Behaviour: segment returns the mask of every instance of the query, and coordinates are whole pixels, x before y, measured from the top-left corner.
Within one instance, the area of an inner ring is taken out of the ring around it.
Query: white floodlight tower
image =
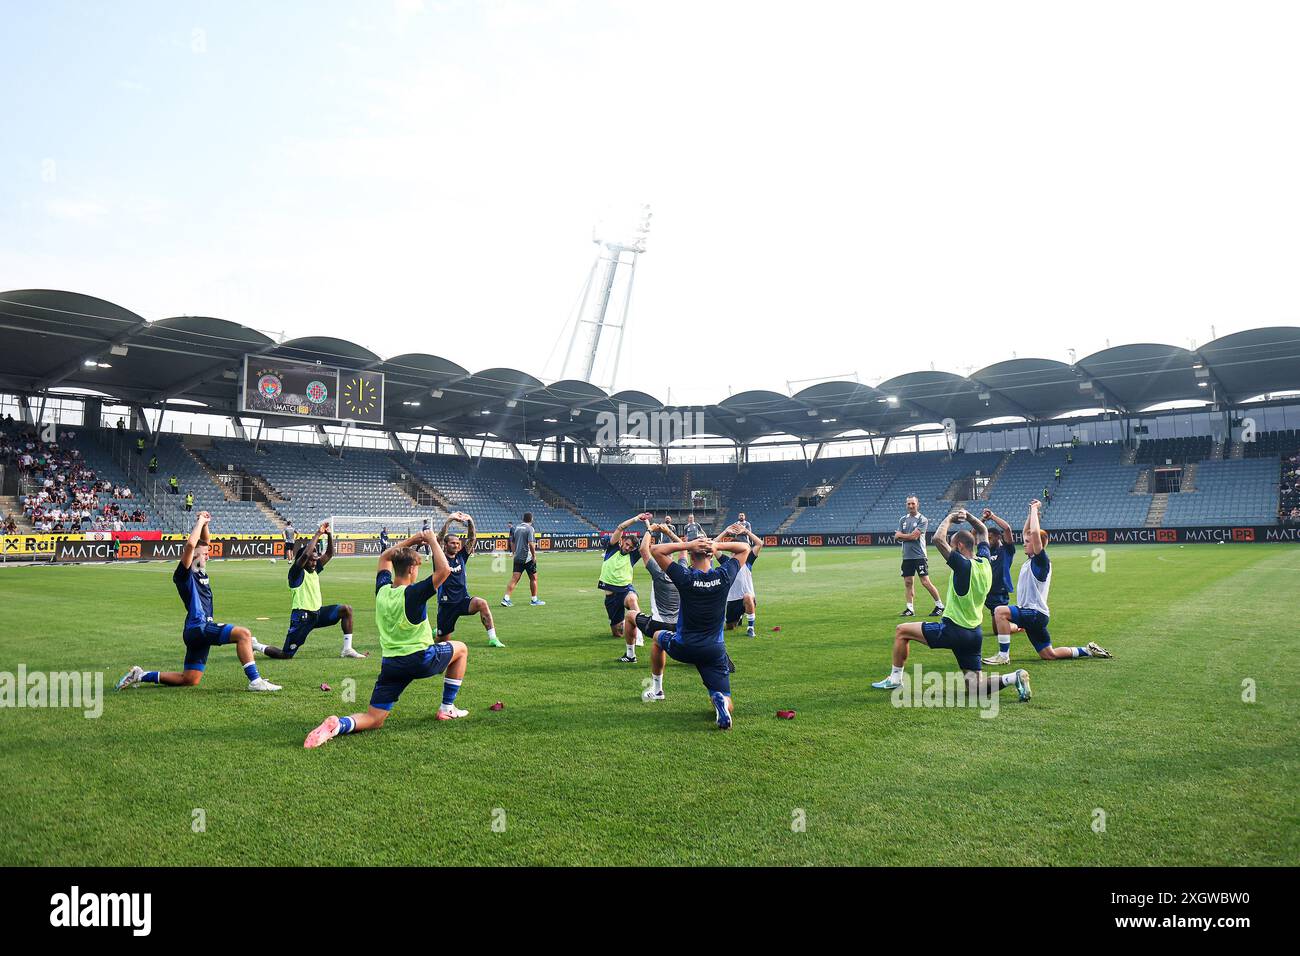
[[[579,310],[565,359],[563,375],[600,385],[610,394],[614,391],[629,312],[637,259],[645,250],[652,214],[649,205],[641,205],[635,225],[629,230],[627,226],[601,221],[593,230],[593,241],[599,248],[582,295]],[[609,373],[607,382],[593,383],[602,341],[606,329],[617,333],[611,355],[606,358]],[[619,276],[624,275],[621,308],[617,321],[610,319],[609,310]],[[576,345],[585,331],[585,349],[575,357]]]

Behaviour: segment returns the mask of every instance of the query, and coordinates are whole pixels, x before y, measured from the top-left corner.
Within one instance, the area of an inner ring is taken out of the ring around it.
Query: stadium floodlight
[[[652,214],[649,204],[642,204],[635,216],[624,213],[603,215],[593,227],[592,240],[600,249],[590,271],[581,296],[561,377],[573,377],[602,387],[611,394],[615,389],[638,257],[645,252]],[[593,382],[603,334],[607,328],[618,333],[611,350],[607,345],[602,371],[608,370],[607,381]],[[620,276],[624,276],[620,318],[615,321],[609,313],[615,298],[614,289]],[[585,327],[586,347],[575,355],[575,349]]]
[[[558,423],[558,419],[548,417],[544,419],[544,423],[553,424]]]
[[[885,400],[887,405],[891,407],[898,407],[899,403],[899,396],[891,395],[887,396]]]
[[[97,361],[94,359],[86,359],[83,363],[84,367],[92,368],[97,365]]]
[[[820,420],[824,424],[836,423],[838,419],[834,418],[824,418]]]
[[[413,407],[420,407],[422,402],[409,400],[403,401],[403,405]]]

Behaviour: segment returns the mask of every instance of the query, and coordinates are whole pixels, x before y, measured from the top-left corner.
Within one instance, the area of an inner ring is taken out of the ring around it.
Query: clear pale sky
[[[1300,324],[1300,4],[1172,2],[1014,3],[432,2],[191,2],[9,4],[0,38],[0,289],[55,287],[100,295],[151,318],[209,313],[272,331],[349,337],[386,356],[409,350],[441,354],[473,370],[504,364],[554,378],[560,368],[545,365],[595,255],[590,229],[604,208],[653,204],[653,228],[639,270],[620,384],[680,402],[707,402],[749,387],[785,390],[787,380],[855,373],[868,382],[931,365],[961,373],[1016,354],[1061,358],[1132,340],[1188,344],[1256,325]]]

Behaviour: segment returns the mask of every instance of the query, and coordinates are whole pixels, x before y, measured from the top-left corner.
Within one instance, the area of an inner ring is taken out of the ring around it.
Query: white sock
[[[345,633],[343,636],[343,651],[345,652],[351,650],[352,648],[353,635],[349,633]]]
[[[635,650],[635,645],[630,643],[625,645],[626,647],[626,652],[627,656],[632,657],[636,657]]]
[[[747,614],[748,627],[753,627],[755,623],[756,618],[756,614]]]
[[[265,653],[265,651],[267,646],[254,637],[251,637],[251,645],[254,652],[261,653]]]
[[[906,605],[907,610],[914,610],[914,607],[913,602],[908,601]]]
[[[1071,647],[1071,654],[1072,658],[1079,658],[1079,647]]]
[[[936,600],[936,605],[939,609],[943,609],[944,605],[942,601],[937,599]]]
[[[657,693],[662,692],[663,676],[662,674],[656,675],[652,674],[652,690]]]
[[[495,627],[491,627],[487,629],[487,636],[491,639],[496,639]]]
[[[891,666],[891,677],[900,678],[904,675],[904,666]]]
[[[1014,683],[1017,677],[1018,671],[1015,671],[1000,675],[1001,686],[1004,687],[1008,686]]]

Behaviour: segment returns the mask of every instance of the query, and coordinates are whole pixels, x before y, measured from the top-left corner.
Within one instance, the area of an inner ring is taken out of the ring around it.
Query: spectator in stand
[[[115,426],[116,430],[120,432],[125,430],[125,425],[124,418],[119,417],[117,421]]]

